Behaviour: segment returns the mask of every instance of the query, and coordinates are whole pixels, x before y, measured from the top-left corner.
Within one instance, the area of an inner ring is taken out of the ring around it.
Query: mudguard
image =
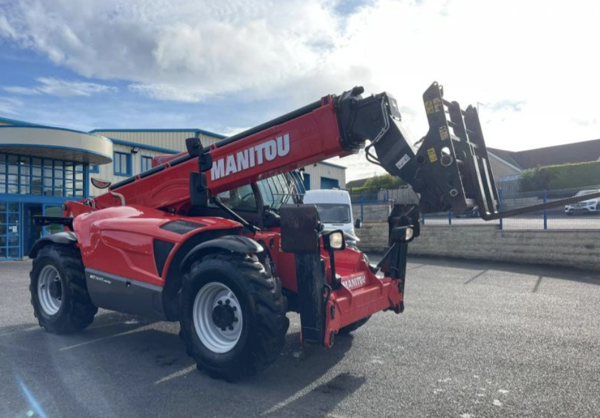
[[[186,255],[181,264],[181,270],[185,271],[197,254],[204,252],[209,249],[214,248],[242,254],[256,254],[262,252],[263,250],[262,246],[254,240],[248,237],[236,235],[230,235],[204,242],[196,246]]]
[[[31,249],[29,255],[32,259],[36,257],[39,250],[45,245],[52,243],[64,245],[75,245],[77,242],[77,237],[74,232],[64,231],[45,236],[37,240]]]

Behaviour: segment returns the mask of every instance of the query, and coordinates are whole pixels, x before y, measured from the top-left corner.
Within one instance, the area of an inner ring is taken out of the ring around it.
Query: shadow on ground
[[[0,416],[12,416],[30,410],[50,416],[134,416],[144,410],[144,416],[173,416],[185,411],[204,411],[203,416],[237,415],[246,410],[252,416],[259,414],[265,416],[301,416],[304,412],[313,416],[325,416],[341,402],[361,387],[366,378],[343,372],[328,374],[352,346],[352,336],[337,339],[335,348],[328,350],[321,347],[300,345],[298,330],[288,333],[286,346],[279,360],[263,373],[234,384],[210,379],[207,374],[198,372],[193,361],[186,355],[184,345],[178,336],[179,324],[149,321],[139,317],[116,313],[101,313],[89,328],[78,334],[60,336],[47,333],[33,323],[19,326],[0,328],[0,356],[3,360],[0,369],[0,386],[3,398],[13,400],[0,408]],[[33,406],[38,404],[39,412]]]

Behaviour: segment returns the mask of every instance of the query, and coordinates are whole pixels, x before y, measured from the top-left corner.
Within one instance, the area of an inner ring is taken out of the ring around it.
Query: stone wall
[[[409,254],[450,257],[455,258],[510,262],[517,263],[550,265],[581,268],[591,270],[600,270],[600,231],[586,230],[521,230],[500,230],[494,225],[452,226],[424,225],[421,231],[421,236],[415,239],[409,246]],[[367,252],[383,252],[387,247],[388,227],[386,222],[367,222],[356,232],[361,239],[360,248]]]
[[[371,203],[363,205],[364,222],[388,221],[387,220],[390,213],[390,203],[386,202],[380,203]],[[361,204],[353,204],[352,207],[354,219],[361,219]]]

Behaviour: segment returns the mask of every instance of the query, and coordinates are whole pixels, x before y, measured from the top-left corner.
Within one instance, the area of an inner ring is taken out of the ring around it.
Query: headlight
[[[324,245],[325,249],[341,250],[345,248],[344,233],[341,231],[333,231],[323,236]]]
[[[344,236],[342,232],[332,232],[329,237],[330,247],[338,250],[343,248],[344,244]]]
[[[413,238],[414,234],[414,232],[413,228],[408,227],[406,230],[405,237],[405,241],[409,241]]]

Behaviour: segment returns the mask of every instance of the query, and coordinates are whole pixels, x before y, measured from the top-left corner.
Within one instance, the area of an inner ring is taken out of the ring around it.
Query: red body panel
[[[242,226],[236,222],[221,218],[185,217],[150,208],[132,205],[116,207],[82,214],[74,219],[74,228],[78,236],[83,262],[86,267],[159,286],[163,286],[170,262],[179,247],[193,235],[211,230],[226,229],[239,230]],[[162,276],[158,274],[155,262],[153,246],[154,238],[175,244],[166,263]],[[177,220],[184,220],[204,225],[183,235],[159,228],[165,224]]]
[[[343,251],[335,251],[335,258],[336,274],[341,276],[342,286],[338,289],[333,291],[329,299],[325,312],[330,313],[332,308],[335,307],[335,316],[326,315],[325,334],[325,346],[331,346],[330,336],[331,332],[336,333],[342,328],[368,316],[383,310],[390,309],[398,312],[402,311],[403,295],[399,290],[399,281],[386,277],[379,277],[371,272],[361,252],[348,248]],[[326,273],[328,282],[331,286],[331,273],[329,256],[322,250],[322,258],[326,259]]]

